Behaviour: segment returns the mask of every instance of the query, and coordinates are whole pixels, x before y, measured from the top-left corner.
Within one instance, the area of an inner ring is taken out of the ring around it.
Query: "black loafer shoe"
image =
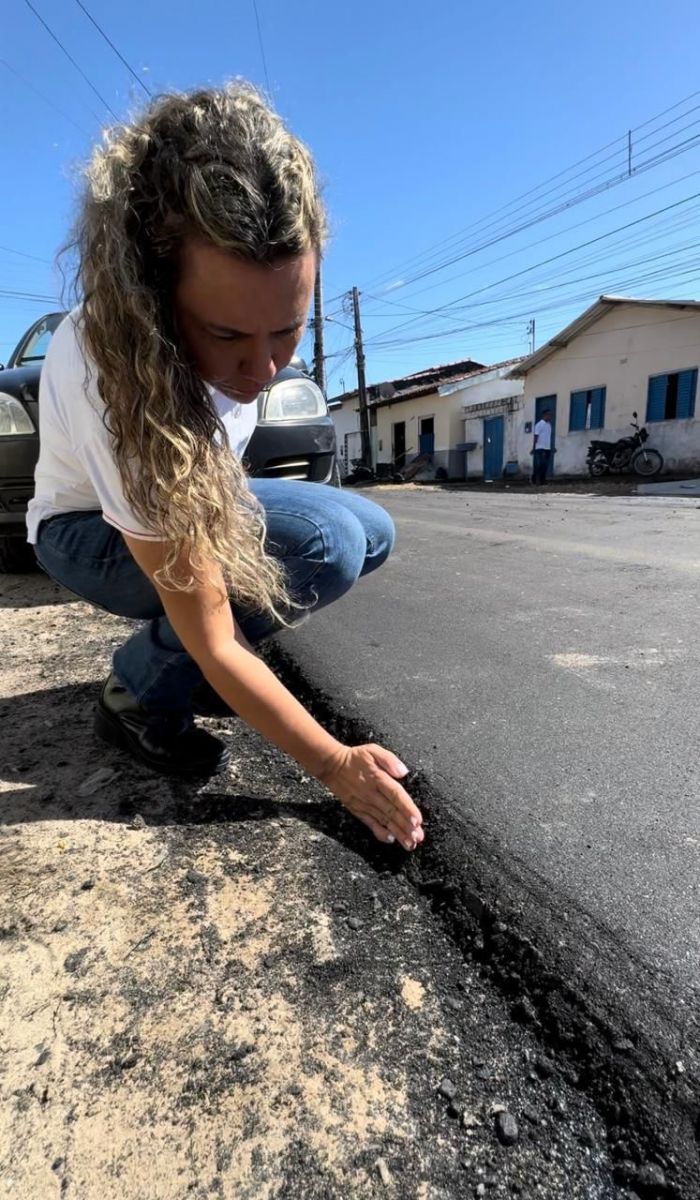
[[[198,716],[213,718],[223,718],[236,716],[235,712],[225,702],[205,679],[192,692],[191,700],[193,713]]]
[[[95,719],[95,731],[105,741],[126,751],[152,769],[163,774],[196,777],[206,777],[223,771],[229,760],[229,751],[219,739],[194,725],[190,716],[150,711],[142,708],[112,672],[103,688]]]

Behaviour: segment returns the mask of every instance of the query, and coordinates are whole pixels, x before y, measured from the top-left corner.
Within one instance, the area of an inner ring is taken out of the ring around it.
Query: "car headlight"
[[[264,421],[285,421],[306,420],[326,415],[327,409],[323,394],[317,385],[308,378],[282,380],[273,384],[263,398],[261,418]]]
[[[6,393],[0,392],[0,436],[7,435],[26,435],[35,433],[34,426],[21,402],[16,398]]]

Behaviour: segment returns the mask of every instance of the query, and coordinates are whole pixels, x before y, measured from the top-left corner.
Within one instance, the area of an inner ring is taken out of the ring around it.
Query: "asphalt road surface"
[[[332,696],[334,704],[366,718],[382,741],[423,771],[453,806],[495,839],[502,852],[544,883],[566,925],[567,905],[572,907],[567,935],[583,949],[591,930],[603,931],[612,950],[611,986],[621,991],[623,961],[632,984],[617,1002],[635,1019],[635,978],[644,980],[671,1012],[670,1046],[682,1054],[687,1017],[699,1011],[700,967],[699,659],[700,519],[697,500],[582,495],[379,489],[371,495],[390,511],[398,527],[397,549],[390,565],[285,640],[311,683]]]

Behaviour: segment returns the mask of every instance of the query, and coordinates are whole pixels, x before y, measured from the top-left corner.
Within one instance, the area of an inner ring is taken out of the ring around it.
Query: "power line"
[[[584,171],[571,176],[568,180],[563,179],[562,177],[568,174],[577,167],[581,163],[577,163],[567,170],[560,172],[548,180],[546,184],[530,190],[529,192],[524,193],[521,199],[525,199],[529,196],[534,196],[528,205],[521,205],[509,214],[509,218],[526,209],[534,204],[540,204],[546,198],[544,196],[534,199],[535,194],[548,184],[561,177],[562,181],[558,184],[553,193],[554,195],[574,180],[586,175],[593,169],[597,168],[603,163],[608,162],[617,157],[623,154],[626,161],[627,157],[627,137],[617,139],[586,159],[580,160],[580,162],[585,162],[597,157],[611,146],[622,141],[624,145],[611,155],[608,155],[597,163],[594,163]],[[650,119],[643,124],[630,131],[630,135],[638,131],[638,129],[646,128],[659,120],[669,112],[686,104],[700,94],[697,91],[670,108]],[[653,130],[642,138],[637,140],[636,146],[654,136],[659,132],[671,125],[682,119],[688,113],[684,113],[657,129]],[[476,231],[480,226],[483,227],[485,221],[488,222],[485,229],[481,229],[481,234],[485,233],[490,228],[499,223],[487,218],[483,218],[470,227]],[[629,177],[629,171],[627,170],[622,172],[618,178],[620,183]],[[509,208],[513,209],[513,205],[518,203],[518,199],[507,205],[503,209],[499,209],[495,215]],[[606,173],[599,173],[589,180],[589,184],[598,179]],[[566,195],[571,195],[571,189],[565,194]],[[694,107],[690,112],[697,111]],[[638,173],[638,167],[634,173]],[[540,213],[541,209],[536,211]]]
[[[524,217],[521,223],[498,233],[476,246],[470,246],[462,252],[443,262],[419,272],[404,282],[402,286],[418,281],[476,254],[515,235],[558,215],[579,204],[617,186],[628,178],[626,172],[591,187],[586,192],[581,193],[569,200],[563,199],[553,207]],[[636,168],[634,174],[640,174],[685,152],[693,146],[700,145],[700,132],[692,138],[687,139],[678,147],[673,148]]]
[[[520,312],[490,316],[481,321],[474,320],[458,329],[443,330],[407,338],[384,342],[378,337],[373,344],[373,349],[399,347],[425,340],[452,340],[456,334],[503,324],[530,315],[535,307],[538,315],[551,311],[561,311],[575,304],[590,303],[591,288],[581,292],[570,293],[547,304],[534,305],[543,289],[536,289],[533,293],[521,292],[502,297],[498,303],[527,301],[527,307]],[[632,277],[618,274],[608,276],[604,288],[604,294],[619,294],[626,288],[663,280],[666,287],[693,272],[700,263],[698,258],[690,260],[685,257],[681,261],[686,264],[683,270],[669,270],[668,265],[656,270]],[[618,267],[617,271],[624,273],[648,260],[643,259]],[[580,279],[567,280],[555,286],[557,290],[586,280],[585,276]],[[491,302],[485,301],[473,307],[478,308]],[[683,248],[678,248],[673,252],[677,255],[683,252]],[[648,261],[656,261],[666,256],[660,255]]]
[[[20,257],[51,266],[51,262],[25,252],[17,250],[11,247],[0,245],[0,251],[16,255]]]
[[[543,298],[544,293],[558,291],[576,284],[600,280],[601,274],[599,269],[592,273],[571,277],[571,271],[580,268],[572,267],[565,272],[565,276],[557,281],[545,284],[536,283],[530,287],[491,299],[485,299],[464,307],[464,309],[480,309],[495,305],[501,305],[510,301],[526,298],[530,300]],[[683,256],[682,262],[686,264],[690,261],[687,257],[687,252],[697,249],[697,243],[693,241],[651,256],[647,254],[640,258],[618,265],[613,269],[616,274],[604,276],[605,279],[620,279],[622,273],[637,267],[645,267],[650,264]],[[657,271],[643,274],[634,281],[640,282],[660,274],[665,275],[668,271]],[[444,335],[450,336],[453,331],[449,329],[438,330],[436,336]],[[610,293],[612,285],[605,284],[603,290]],[[603,285],[598,284],[597,291]],[[620,284],[616,284],[614,291]],[[587,264],[581,263],[581,267]]]
[[[59,47],[64,55],[71,63],[101,102],[117,122],[120,119],[108,103],[57,36],[31,2],[31,0],[23,0],[27,6],[47,32],[52,39]]]
[[[554,312],[561,314],[574,306],[589,305],[591,300],[591,289],[562,296],[547,304],[542,303],[542,290],[559,291],[574,284],[587,281],[587,275],[575,279],[569,279],[554,285],[548,289],[537,288],[529,293],[523,292],[501,298],[498,302],[519,301],[524,306],[516,312],[501,313],[482,320],[473,320],[459,329],[443,330],[411,338],[404,338],[382,343],[378,338],[373,347],[373,357],[380,359],[390,354],[401,353],[405,359],[407,347],[416,346],[424,340],[451,346],[458,336],[478,331],[483,342],[483,329],[498,331],[490,335],[502,343],[507,324],[518,323],[536,311],[539,320],[543,313]],[[603,286],[596,289],[607,294],[630,294],[631,290],[652,284],[654,291],[663,281],[664,299],[668,297],[669,288],[676,291],[682,282],[683,287],[697,279],[700,258],[688,259],[686,250],[698,248],[694,242],[657,256],[651,259],[644,258],[617,268],[617,273],[607,277]],[[680,262],[673,264],[667,261],[660,268],[637,275],[628,274],[634,267],[674,257],[678,260],[681,254]],[[567,321],[559,315],[555,328],[561,328]]]
[[[333,316],[326,316],[325,319],[326,321],[345,329],[354,332],[353,327],[346,324],[338,320]]]
[[[55,297],[23,290],[15,289],[0,289],[0,296],[4,296],[10,298],[20,298],[45,301],[51,303],[57,302]]]
[[[575,254],[575,260],[555,274],[548,270],[540,279],[537,273],[541,266],[548,266],[548,260],[533,264],[526,274],[533,276],[525,284],[525,290],[532,287],[543,290],[543,283],[549,285],[551,280],[569,277],[573,272],[602,263],[606,269],[624,269],[624,265],[612,262],[611,251],[628,251],[643,245],[647,261],[651,261],[649,248],[652,242],[662,239],[666,240],[668,253],[679,253],[683,248],[694,249],[698,242],[692,242],[685,246],[671,246],[667,239],[672,231],[696,226],[700,207],[697,203],[685,212],[676,212],[654,223],[653,231],[646,230],[619,238],[602,248],[598,246],[592,254]],[[502,296],[497,290],[494,297],[460,305],[450,309],[450,317],[476,307],[500,303]],[[497,289],[500,281],[489,284],[484,290],[489,291]],[[517,294],[523,294],[523,288],[518,288]],[[579,247],[585,250],[587,245]],[[579,246],[572,249],[577,252]]]
[[[542,190],[552,183],[574,170],[579,166],[597,157],[621,141],[618,137],[599,150],[592,153],[579,160],[571,166],[560,171],[543,182],[530,189],[497,209],[491,214],[478,219],[451,236],[437,243],[431,248],[415,258],[411,258],[394,271],[389,271],[375,278],[372,282],[376,284],[388,275],[399,274],[414,262],[419,262],[424,259],[430,260],[434,255],[434,251],[451,243],[457,243],[464,239],[465,234],[477,230],[487,222],[487,229],[498,216],[505,213],[515,205]],[[616,157],[620,150],[610,157]],[[580,174],[587,174],[590,168]],[[580,177],[575,175],[574,179]]]
[[[271,98],[272,90],[268,70],[263,40],[260,20],[257,0],[252,0],[256,23],[259,45],[268,93]]]
[[[395,352],[404,353],[407,347],[429,342],[439,344],[452,345],[457,337],[461,340],[465,334],[481,334],[483,330],[504,330],[504,326],[515,324],[520,325],[534,309],[531,300],[526,300],[520,308],[505,315],[491,317],[483,321],[474,321],[457,330],[422,335],[414,338],[374,347],[374,352],[384,354]],[[696,259],[688,268],[669,276],[667,269],[630,279],[623,284],[607,289],[602,294],[624,294],[628,289],[642,283],[646,285],[659,283],[663,280],[665,292],[671,287],[675,288],[681,284],[685,287],[696,280],[700,271],[700,259]],[[539,320],[544,314],[555,312],[563,315],[573,308],[580,313],[581,307],[588,307],[591,302],[591,290],[587,289],[558,298],[547,305],[539,305],[536,311]],[[557,316],[555,328],[560,329],[569,322],[564,316]],[[666,294],[660,299],[667,299]]]
[[[659,283],[663,280],[667,288],[670,282],[687,282],[689,276],[695,279],[700,265],[700,256],[692,260],[684,259],[684,269],[673,271],[670,275],[668,264],[657,270],[625,278],[617,276],[615,284],[609,284],[602,294],[618,294],[632,287]],[[533,308],[532,295],[523,294],[509,298],[513,300],[527,301],[527,306],[517,313],[509,314],[508,317],[496,316],[480,322],[475,322],[462,326],[461,330],[441,331],[406,340],[398,340],[394,343],[378,344],[376,348],[387,350],[426,341],[448,341],[453,339],[456,334],[496,326],[500,327],[508,321],[521,320]],[[537,306],[537,314],[555,311],[561,312],[574,305],[589,304],[591,295],[590,288],[583,292],[570,293],[567,297],[561,297],[546,305],[541,304]],[[575,283],[585,281],[586,277],[581,280],[572,280],[556,286],[557,290]],[[628,269],[635,264],[629,264]]]
[[[6,60],[0,57],[0,63],[46,104],[52,111],[55,115],[57,113],[70,123],[82,134],[89,139],[91,134],[74,121],[71,117],[60,108],[50,99],[35,87],[35,85],[31,82]],[[92,113],[95,120],[99,122],[99,118],[96,113]]]
[[[626,181],[629,177],[627,166],[611,176],[609,171],[599,172],[587,181],[586,190],[572,189],[569,184],[619,156],[626,164],[628,134],[611,142],[496,210],[491,216],[485,216],[419,255],[414,256],[399,266],[374,278],[368,286],[379,286],[382,280],[402,273],[409,265],[414,264],[414,274],[399,281],[394,290],[405,287],[496,244]],[[644,153],[647,157],[635,167],[633,174],[640,174],[689,150],[700,143],[700,133],[649,158],[651,152],[687,130],[695,128],[700,122],[696,120],[646,147]],[[696,91],[630,131],[635,133],[657,123],[667,114],[685,106],[700,95],[700,91]],[[696,105],[637,139],[637,147],[698,110],[700,105]],[[451,245],[455,251],[460,244],[466,249],[436,263],[437,251]],[[474,237],[484,239],[490,230],[490,237],[470,245],[465,235],[471,232]],[[561,180],[554,189],[540,196],[536,195],[557,180]],[[571,175],[575,168],[585,163],[592,163],[586,170]],[[600,155],[617,144],[618,149],[601,160]],[[568,188],[558,199],[552,208],[551,203],[562,188]],[[512,221],[521,212],[520,224],[513,225]],[[541,207],[547,199],[551,207]],[[504,226],[504,219],[512,223]],[[331,303],[340,298],[333,296]]]
[[[452,308],[473,296],[528,273],[533,270],[560,260],[577,251],[598,243],[618,233],[637,226],[655,217],[677,209],[700,196],[698,192],[623,225],[567,249],[500,279],[464,295],[433,310],[431,316],[439,313],[446,308]],[[375,339],[396,331],[416,322],[417,318],[412,318],[384,331],[381,335],[376,335]],[[373,344],[371,339],[366,345]]]
[[[100,25],[88,10],[81,0],[76,0],[76,3],[112,50],[149,98],[152,98],[152,93],[139,75],[134,70],[129,63],[114,44]]]
[[[519,322],[532,311],[532,305],[529,301],[527,306],[506,316],[494,316],[482,321],[473,321],[457,330],[427,334],[414,338],[383,345],[379,342],[376,348],[388,352],[402,349],[406,346],[427,341],[452,342],[457,333],[464,334],[485,329],[502,328],[506,323]],[[622,287],[664,280],[665,286],[669,286],[669,281],[688,283],[697,279],[700,268],[700,258],[696,258],[684,270],[675,272],[670,277],[666,268],[631,278],[607,289],[607,294],[619,293]],[[549,312],[563,312],[575,306],[580,309],[581,304],[590,305],[591,293],[588,288],[585,292],[576,292],[537,308],[538,315]],[[558,320],[558,328],[567,323],[562,318]],[[524,299],[524,297],[514,297],[511,299]]]
[[[481,331],[485,329],[495,330],[496,345],[503,345],[503,326],[501,322],[493,321],[468,328],[464,331],[472,334],[471,342],[477,340],[474,334],[478,335],[478,346],[485,346],[488,341],[494,339],[494,332],[485,336]],[[552,334],[546,333],[543,340],[550,340],[552,335],[568,325],[572,318],[562,318],[556,321]],[[406,359],[406,349],[402,348],[387,349],[381,355],[377,356],[377,361],[381,361],[400,351],[404,363]],[[510,323],[520,325],[527,315],[527,310],[523,310],[516,318],[511,319]],[[700,279],[700,269],[696,268],[692,279],[685,282],[693,282]],[[580,313],[581,303],[573,301],[569,308],[575,307],[577,312]],[[424,361],[421,351],[415,361]],[[619,351],[612,352],[611,356],[619,357]],[[601,352],[597,352],[596,357],[607,356]],[[442,354],[455,353],[445,349]],[[697,341],[690,344],[697,348]],[[475,357],[479,356],[478,349]],[[594,356],[585,355],[586,358]]]
[[[571,282],[593,281],[611,278],[612,273],[624,271],[633,266],[643,266],[663,257],[671,259],[675,256],[696,250],[697,241],[676,245],[665,250],[663,254],[650,255],[649,247],[652,242],[667,237],[666,231],[657,234],[629,239],[620,244],[620,249],[633,249],[639,246],[644,247],[644,257],[627,262],[611,264],[609,247],[599,254],[578,258],[558,275],[546,274],[543,280],[536,278],[531,281],[524,282],[524,287],[517,287],[515,292],[502,293],[492,298],[485,298],[460,307],[459,312],[467,313],[476,308],[497,305],[516,296],[529,295],[537,297],[542,293],[567,285]],[[593,274],[577,275],[573,278],[573,273],[591,267],[596,267]],[[695,224],[697,218],[698,206],[694,206],[696,211],[691,221],[684,224]]]
[[[575,180],[587,175],[594,168],[621,156],[623,149],[618,149],[612,154],[605,157],[595,164],[561,182],[553,189],[541,196],[536,197],[536,193],[547,185],[540,185],[523,194],[521,200],[533,196],[525,204],[521,204],[517,207],[512,207],[518,204],[518,199],[514,200],[496,210],[494,214],[482,217],[459,233],[446,240],[445,250],[450,243],[454,243],[453,247],[455,251],[459,245],[464,245],[468,239],[464,236],[469,233],[482,237],[491,230],[497,229],[502,226],[504,220],[511,220],[519,213],[524,213],[535,205],[539,205],[551,194],[552,198]],[[414,270],[419,271],[420,258],[426,260],[420,268],[422,273],[401,281],[399,286],[403,287],[426,274],[433,273],[426,269],[437,256],[434,252],[422,255],[415,265]],[[440,270],[456,259],[448,259],[442,266],[438,260],[437,266],[433,264],[433,270]],[[561,176],[568,174],[573,167],[554,176],[547,182],[551,182]],[[594,176],[588,183],[600,178],[609,172],[605,171]],[[599,151],[580,161],[584,162],[595,157],[604,151]],[[542,209],[536,209],[535,213],[539,213]],[[565,192],[564,196],[570,194]]]
[[[435,252],[442,247],[465,240],[465,234],[471,232],[475,235],[481,236],[495,225],[501,224],[507,212],[508,216],[504,219],[510,220],[518,213],[534,204],[539,205],[546,198],[546,194],[535,199],[537,193],[542,191],[557,180],[562,180],[554,190],[555,194],[574,180],[589,173],[615,157],[622,156],[626,159],[627,153],[627,134],[615,139],[599,150],[579,160],[570,167],[563,170],[552,176],[543,183],[522,194],[495,211],[490,217],[486,216],[466,227],[460,232],[438,243],[418,256],[414,256],[400,266],[375,277],[370,283],[375,285],[383,279],[401,273],[411,264],[418,264],[435,257]],[[700,91],[696,91],[674,105],[634,128],[631,132],[635,133],[659,121],[662,117],[675,110],[686,105],[700,95]],[[567,181],[562,178],[572,173],[578,166],[597,158],[606,151],[619,144],[619,149],[599,162],[593,163],[584,171],[572,176]],[[658,129],[653,130],[638,141],[638,145],[659,133],[670,125],[681,120],[690,113],[684,112]],[[625,166],[625,170],[612,180],[594,190],[593,195],[596,191],[605,190],[605,186],[614,186],[615,182],[619,183],[630,177]],[[655,160],[653,163],[644,163],[635,169],[635,174],[639,174],[642,168],[648,169],[650,165],[657,165]],[[457,260],[452,258],[432,269],[440,270]],[[414,277],[406,281],[402,280],[401,286],[405,286],[410,282],[416,281]],[[587,191],[577,202],[590,197]],[[509,230],[507,236],[511,236],[520,229]],[[524,205],[519,202],[530,198],[529,203]],[[649,147],[645,150],[646,154],[655,147]],[[666,156],[658,156],[662,161],[666,161]],[[688,111],[696,111],[697,106]],[[501,215],[501,221],[495,220]],[[594,180],[601,177],[594,175]],[[544,218],[540,213],[540,220]]]
[[[487,248],[622,183],[629,178],[628,139],[633,131],[637,136],[634,147],[637,154],[634,173],[640,174],[691,150],[700,144],[699,120],[696,116],[700,105],[689,105],[700,93],[696,91],[602,148],[566,169],[469,227],[472,232],[471,240],[465,237],[466,230],[440,242],[431,249],[407,261],[416,265],[412,278],[400,280],[399,286],[403,288]],[[385,303],[415,314],[412,318],[374,335],[367,340],[367,348],[379,353],[405,352],[404,347],[421,339],[417,337],[388,339],[388,335],[407,326],[423,323],[435,315],[454,321],[461,302],[499,287],[510,280],[529,275],[570,254],[579,254],[579,263],[566,268],[566,281],[529,289],[529,295],[539,300],[543,291],[555,292],[591,277],[587,276],[571,279],[572,271],[583,266],[582,250],[662,214],[671,212],[695,198],[691,196],[619,227],[505,277],[431,310],[416,309],[380,295],[370,296],[370,305]],[[658,270],[636,276],[635,281],[640,283],[681,277],[676,273],[671,275],[673,262],[685,250],[678,248],[663,255],[664,265]],[[426,339],[453,342],[456,336],[473,326],[450,327],[423,335]],[[498,298],[480,299],[461,306],[468,310],[488,305],[502,304],[509,298],[502,295]],[[573,298],[561,297],[547,306],[538,305],[537,311],[560,310],[567,302],[574,304]],[[479,326],[501,327],[509,318],[505,314]],[[617,278],[646,261],[615,267]],[[559,232],[535,241],[534,246],[563,234]],[[685,280],[696,269],[694,263],[681,274]],[[460,242],[465,253],[445,253],[449,245],[456,251]],[[681,182],[676,180],[671,184],[648,191],[645,196]],[[530,299],[526,316],[531,317],[534,309]],[[521,300],[528,292],[519,287],[517,294]],[[626,203],[611,207],[610,212],[627,207]],[[636,204],[645,197],[638,196],[628,202]],[[587,220],[574,224],[572,229],[587,224]],[[620,246],[634,239],[618,239]],[[587,292],[580,298],[587,302],[591,295]],[[511,255],[503,255],[491,261],[497,262]],[[384,273],[379,279],[397,273],[393,271]],[[661,123],[668,114],[675,114],[671,119]],[[604,164],[615,164],[602,170]],[[332,302],[340,300],[341,292]],[[600,214],[589,219],[599,220]],[[586,170],[576,170],[584,164]],[[442,248],[443,260],[438,259]]]
[[[60,302],[54,297],[11,290],[0,289],[0,299],[27,301],[46,304],[56,305]]]
[[[518,254],[561,237],[611,214],[625,209],[637,204],[641,201],[648,198],[697,176],[700,172],[695,170],[664,184],[591,216],[581,221],[531,242],[519,249]],[[439,287],[448,282],[452,282],[463,277],[466,272],[461,271],[442,282],[433,283],[408,295],[420,295]],[[480,270],[512,258],[512,252],[508,252],[479,265]],[[440,310],[428,310],[428,315]]]

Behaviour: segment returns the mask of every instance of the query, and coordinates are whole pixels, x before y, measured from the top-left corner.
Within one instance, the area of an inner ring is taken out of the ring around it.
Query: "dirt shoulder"
[[[466,481],[453,480],[397,483],[387,482],[361,483],[361,490],[371,492],[420,491],[430,490],[493,494],[502,493],[537,495],[566,495],[592,497],[622,497],[639,495],[639,487],[645,480],[631,474],[593,479],[589,477],[553,477],[543,488],[536,488],[524,477],[505,478],[491,483],[478,479]],[[668,486],[688,478],[687,473],[682,475],[667,474],[659,482]]]
[[[459,953],[430,907],[404,876],[404,852],[377,847],[316,784],[237,721],[207,723],[232,745],[229,773],[203,786],[161,780],[99,744],[91,733],[92,708],[113,647],[130,626],[74,600],[41,576],[0,580],[2,854],[0,858],[0,1182],[15,1200],[72,1196],[82,1200],[179,1200],[192,1197],[319,1199],[381,1196],[436,1200],[458,1196],[604,1198],[622,1194],[613,1181],[603,1125],[583,1095],[545,1058],[531,1032],[513,1022],[505,1002]]]

